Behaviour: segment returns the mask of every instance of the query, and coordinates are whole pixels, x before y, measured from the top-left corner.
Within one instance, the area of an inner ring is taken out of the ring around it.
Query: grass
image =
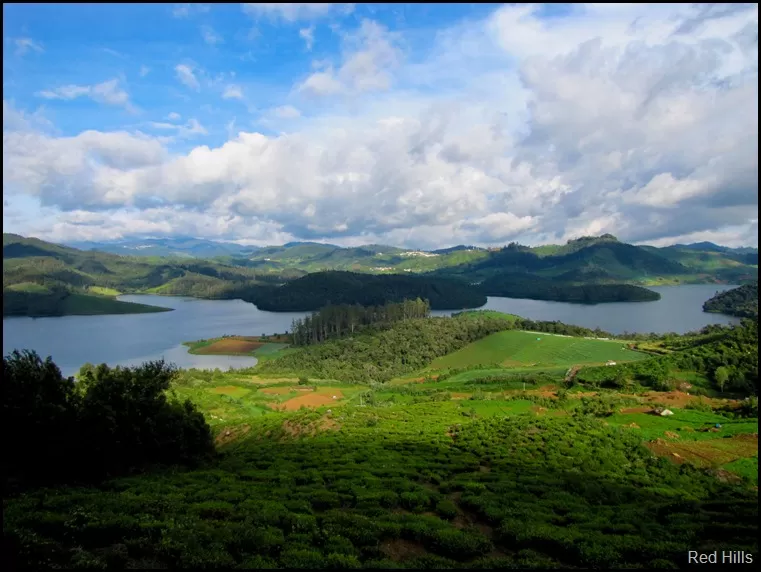
[[[37,294],[48,294],[52,291],[45,286],[40,284],[28,282],[23,282],[8,286],[6,289],[11,291],[22,292]]]
[[[92,286],[89,288],[89,292],[100,295],[113,297],[121,295],[121,292],[115,289],[107,287],[96,286]]]
[[[647,358],[645,354],[622,348],[621,342],[570,337],[541,333],[536,333],[510,330],[496,333],[473,343],[460,350],[437,359],[432,363],[432,368],[437,369],[459,368],[485,364],[499,363],[504,366],[525,367],[569,366],[579,364],[595,364],[604,363],[609,360],[618,361],[632,361]]]
[[[72,293],[63,300],[61,306],[62,314],[67,315],[91,315],[114,314],[127,314],[150,313],[172,311],[172,309],[149,305],[130,302],[121,301],[106,297]]]
[[[727,464],[723,467],[727,470],[757,485],[758,483],[758,456],[757,455],[747,458],[742,458]]]

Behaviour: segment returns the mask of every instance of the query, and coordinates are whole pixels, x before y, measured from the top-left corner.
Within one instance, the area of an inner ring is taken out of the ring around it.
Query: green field
[[[596,340],[547,334],[518,331],[502,331],[472,343],[458,351],[437,359],[430,366],[435,369],[461,368],[483,364],[497,364],[514,367],[533,367],[568,366],[582,364],[604,363],[609,360],[618,362],[645,359],[648,355],[622,348],[622,342],[616,341]]]

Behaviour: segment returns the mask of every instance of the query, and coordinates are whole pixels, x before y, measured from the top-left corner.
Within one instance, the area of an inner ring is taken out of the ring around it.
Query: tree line
[[[412,300],[405,300],[398,303],[390,302],[380,306],[362,306],[358,304],[344,304],[327,306],[305,318],[293,320],[291,328],[292,345],[303,346],[322,342],[331,339],[353,334],[369,327],[380,328],[389,327],[393,324],[402,320],[428,317],[430,313],[430,305],[427,300],[418,299]]]
[[[4,449],[5,493],[35,485],[47,485],[70,481],[87,481],[134,472],[152,465],[194,464],[210,457],[214,451],[212,433],[203,416],[189,400],[183,402],[168,397],[166,393],[177,370],[161,361],[148,362],[136,367],[82,366],[78,382],[72,377],[64,377],[50,357],[44,360],[34,351],[14,351],[3,359],[3,417],[9,436]]]

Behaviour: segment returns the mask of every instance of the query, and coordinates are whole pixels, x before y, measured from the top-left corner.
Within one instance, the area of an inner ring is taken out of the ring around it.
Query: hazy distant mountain
[[[185,237],[175,237],[177,238],[145,239],[137,239],[109,242],[73,242],[65,243],[69,246],[83,250],[94,250],[116,254],[134,256],[150,256],[196,258],[212,258],[222,256],[237,256],[252,253],[259,248],[254,246],[244,246],[228,242],[223,242]]]

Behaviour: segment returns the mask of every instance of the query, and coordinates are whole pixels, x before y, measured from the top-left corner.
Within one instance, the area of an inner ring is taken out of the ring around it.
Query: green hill
[[[365,306],[379,306],[389,302],[400,302],[406,299],[420,299],[428,300],[432,309],[456,309],[480,307],[486,303],[486,297],[475,288],[459,281],[439,278],[402,275],[375,275],[336,271],[313,273],[270,290],[262,291],[260,298],[256,299],[257,306],[264,310],[281,311],[302,311],[317,310],[329,304],[359,304]]]

